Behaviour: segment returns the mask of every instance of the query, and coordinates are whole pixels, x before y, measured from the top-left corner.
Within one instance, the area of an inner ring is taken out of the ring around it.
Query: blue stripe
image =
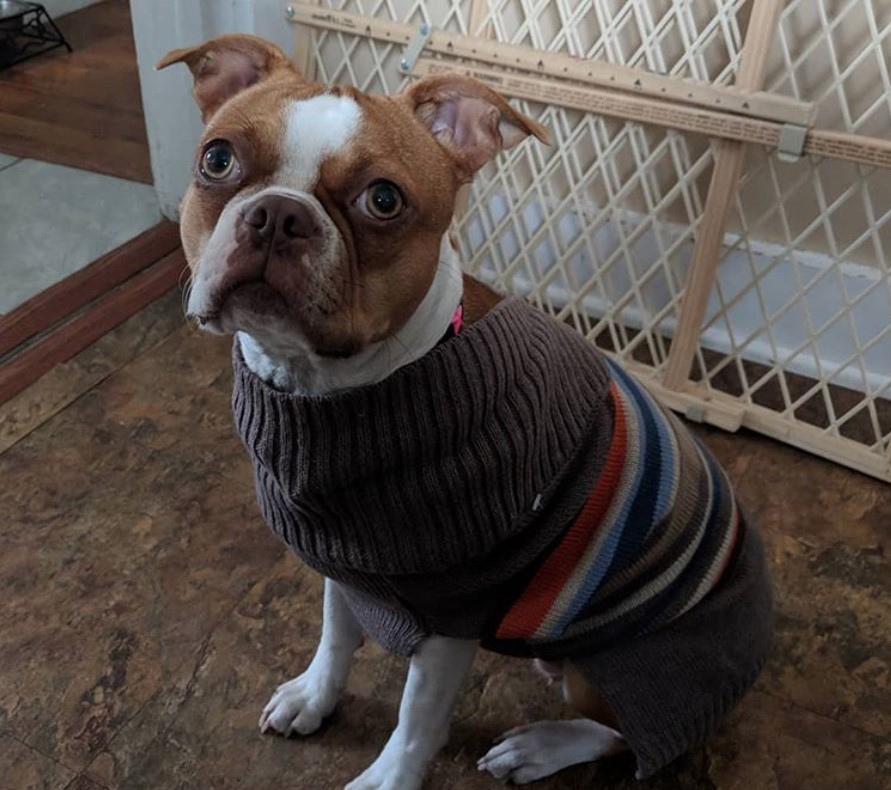
[[[621,529],[621,540],[607,575],[621,570],[636,559],[650,532],[659,506],[659,496],[664,477],[663,460],[670,452],[670,448],[664,448],[656,419],[651,406],[642,396],[640,390],[628,376],[613,365],[614,378],[622,385],[622,391],[630,393],[629,401],[633,400],[642,418],[640,428],[641,435],[646,437],[639,458],[627,461],[642,466],[642,479],[636,495],[631,503],[627,518]]]
[[[671,493],[679,460],[676,456],[676,451],[671,439],[671,429],[666,416],[644,387],[613,361],[609,360],[614,375],[621,380],[634,395],[641,408],[647,414],[647,429],[656,433],[657,441],[653,443],[651,456],[642,458],[643,463],[649,468],[658,466],[659,470],[658,489],[652,511],[644,521],[646,532],[640,542],[632,548],[636,556],[638,547],[649,538],[653,528],[667,516],[673,504]]]
[[[626,457],[624,473],[630,463],[637,467],[630,489],[598,554],[595,558],[576,595],[558,620],[553,632],[549,637],[562,634],[565,629],[584,607],[597,588],[601,584],[609,569],[622,537],[629,513],[637,496],[646,466]],[[615,379],[624,407],[634,413],[633,421],[640,447],[640,456],[645,456],[647,448],[647,434],[641,427],[644,418],[637,403],[627,390],[622,380]],[[628,419],[629,428],[633,419]],[[594,541],[599,536],[595,532]]]

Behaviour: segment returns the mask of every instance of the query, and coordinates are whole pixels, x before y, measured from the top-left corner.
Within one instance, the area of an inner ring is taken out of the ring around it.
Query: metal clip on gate
[[[809,129],[806,127],[794,124],[787,123],[782,126],[777,151],[777,155],[780,160],[784,162],[792,163],[796,162],[804,155]]]
[[[407,74],[411,72],[430,38],[432,33],[431,27],[426,23],[422,23],[406,47],[400,62],[400,71]]]

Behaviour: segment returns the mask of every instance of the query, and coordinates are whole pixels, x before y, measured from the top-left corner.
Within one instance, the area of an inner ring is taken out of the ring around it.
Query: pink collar
[[[463,301],[457,307],[444,334],[438,342],[437,345],[441,344],[458,335],[462,330],[464,326],[464,312]]]
[[[463,302],[460,302],[455,311],[451,320],[450,325],[453,335],[457,335],[462,331],[464,324],[464,311]]]

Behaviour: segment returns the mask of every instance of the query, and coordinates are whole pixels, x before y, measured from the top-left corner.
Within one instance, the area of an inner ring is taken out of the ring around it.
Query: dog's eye
[[[387,220],[395,218],[404,210],[404,200],[398,188],[389,181],[380,181],[371,185],[360,197],[358,203],[359,208],[367,215],[379,220]]]
[[[230,145],[223,141],[212,141],[206,148],[201,159],[200,168],[203,175],[213,180],[222,180],[226,178],[233,172],[236,162],[236,157]]]

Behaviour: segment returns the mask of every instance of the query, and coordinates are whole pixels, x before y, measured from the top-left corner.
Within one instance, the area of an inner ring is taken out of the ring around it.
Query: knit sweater
[[[428,634],[481,639],[484,645],[502,652],[548,658],[589,654],[607,644],[657,631],[687,612],[713,588],[730,558],[741,522],[727,478],[704,448],[634,380],[572,330],[518,299],[508,299],[453,338],[379,383],[321,397],[298,396],[275,391],[246,368],[236,342],[233,406],[237,427],[252,459],[261,511],[274,532],[310,566],[345,585],[352,608],[368,632],[390,650],[407,655]]]

